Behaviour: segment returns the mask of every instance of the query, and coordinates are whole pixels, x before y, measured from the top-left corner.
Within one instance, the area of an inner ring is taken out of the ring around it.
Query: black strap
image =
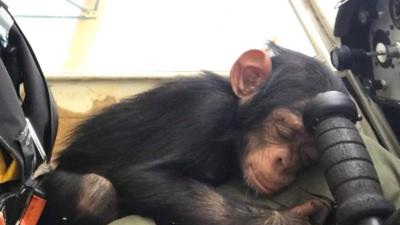
[[[55,104],[37,60],[34,55],[33,51],[17,24],[8,11],[4,15],[4,8],[0,8],[3,10],[3,16],[10,16],[5,20],[13,22],[6,37],[2,37],[5,39],[5,45],[0,46],[2,54],[2,60],[0,60],[0,106],[3,110],[0,110],[0,146],[3,150],[7,150],[17,160],[20,167],[23,182],[29,182],[37,166],[45,159],[50,159],[51,153],[55,140],[58,123],[58,117]],[[37,156],[38,153],[32,138],[32,131],[36,134],[34,139],[36,144],[42,146],[46,153],[47,157],[41,157]],[[20,83],[24,84],[25,99],[21,99],[19,95]],[[26,117],[31,122],[33,129],[26,133],[27,126]]]
[[[8,7],[4,2],[0,0],[0,6],[6,8],[4,9],[8,9]]]

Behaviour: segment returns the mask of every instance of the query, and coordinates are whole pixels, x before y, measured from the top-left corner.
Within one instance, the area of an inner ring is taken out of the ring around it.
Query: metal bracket
[[[29,131],[29,135],[31,136],[34,143],[41,157],[44,161],[48,161],[47,160],[46,152],[45,152],[39,139],[30,121],[27,117],[26,119],[27,125],[27,127]]]
[[[14,23],[14,22],[12,18],[4,7],[0,7],[0,43],[4,48],[7,47],[8,44],[9,32]]]

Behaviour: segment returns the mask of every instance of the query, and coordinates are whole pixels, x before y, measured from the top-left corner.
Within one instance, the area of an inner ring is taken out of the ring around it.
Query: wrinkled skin
[[[266,119],[262,127],[253,134],[249,134],[249,140],[245,150],[244,156],[241,164],[245,179],[248,185],[257,191],[264,194],[272,194],[287,186],[295,180],[297,174],[301,169],[310,165],[315,161],[317,156],[315,146],[313,139],[305,130],[300,115],[287,108],[278,108],[273,111]]]

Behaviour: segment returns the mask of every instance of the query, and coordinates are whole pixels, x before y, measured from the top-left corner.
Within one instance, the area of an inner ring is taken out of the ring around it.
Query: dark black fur
[[[272,46],[277,56],[273,57],[273,71],[270,78],[250,102],[240,107],[238,98],[234,95],[228,80],[210,72],[197,77],[179,79],[112,106],[78,126],[70,144],[60,157],[58,167],[48,180],[49,203],[54,225],[63,222],[67,224],[104,224],[120,216],[135,213],[154,218],[160,224],[167,224],[173,222],[184,225],[218,225],[263,224],[271,215],[271,211],[227,198],[217,193],[212,187],[223,183],[232,177],[234,168],[238,168],[238,160],[240,149],[245,143],[245,134],[257,127],[273,108],[280,105],[291,106],[300,100],[306,100],[320,92],[331,90],[344,90],[341,82],[317,61],[303,55]],[[89,199],[93,208],[86,209],[87,205]],[[83,189],[90,187],[91,192]],[[287,222],[291,225],[299,222]]]

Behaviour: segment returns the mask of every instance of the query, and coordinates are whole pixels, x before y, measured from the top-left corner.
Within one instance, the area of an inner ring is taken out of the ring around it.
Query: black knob
[[[351,69],[353,68],[355,64],[364,62],[369,59],[369,55],[368,54],[365,50],[361,49],[351,49],[347,46],[345,45],[340,46],[342,47],[338,47],[332,50],[330,54],[331,58],[331,62],[334,67],[338,70],[340,71],[344,70]]]
[[[351,68],[353,59],[352,58],[352,54],[351,50],[348,46],[344,45],[343,46],[333,49],[330,54],[331,58],[331,62],[334,67],[339,71],[349,69]]]

